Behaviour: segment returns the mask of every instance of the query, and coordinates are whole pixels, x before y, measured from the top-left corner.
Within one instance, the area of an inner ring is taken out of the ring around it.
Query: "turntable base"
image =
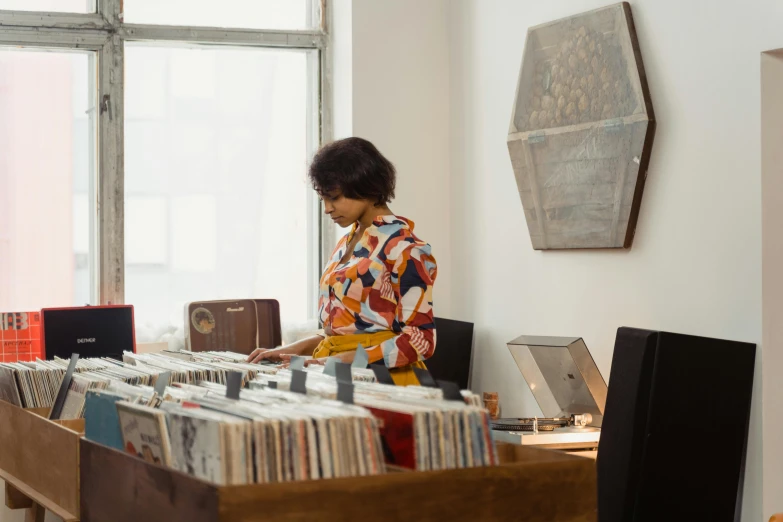
[[[568,452],[577,451],[593,451],[597,449],[600,437],[600,428],[588,427],[569,427],[557,427],[550,431],[529,432],[525,431],[493,431],[493,436],[496,441],[500,441],[528,446],[535,446],[547,449],[567,450]]]

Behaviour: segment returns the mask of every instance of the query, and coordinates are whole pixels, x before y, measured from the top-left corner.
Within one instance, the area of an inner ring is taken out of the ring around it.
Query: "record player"
[[[543,417],[513,418],[497,419],[493,421],[493,436],[500,441],[573,451],[578,450],[595,450],[598,445],[607,392],[607,386],[582,338],[522,336],[508,343],[509,350],[543,413]]]

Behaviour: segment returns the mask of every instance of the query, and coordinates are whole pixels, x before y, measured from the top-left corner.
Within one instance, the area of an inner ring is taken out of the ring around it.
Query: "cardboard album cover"
[[[33,361],[37,358],[43,358],[42,349],[41,312],[9,312],[0,314],[0,362],[6,362]]]
[[[365,406],[379,422],[384,454],[386,463],[414,470],[419,468],[417,464],[422,456],[418,454],[417,448],[415,420],[415,414]]]

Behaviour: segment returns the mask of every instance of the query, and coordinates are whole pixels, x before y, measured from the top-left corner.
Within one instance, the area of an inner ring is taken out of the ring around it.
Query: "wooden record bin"
[[[49,510],[67,522],[79,520],[80,499],[79,494],[79,441],[84,431],[84,419],[57,421],[47,420],[48,409],[22,409],[0,399],[0,478],[6,482],[5,500],[10,509],[27,509],[33,520],[43,520],[43,509]]]
[[[401,520],[466,522],[524,520],[530,522],[586,522],[597,520],[595,461],[549,450],[502,444],[498,446],[502,465],[493,467],[423,472],[395,472],[373,477],[335,479],[277,484],[221,487],[89,441],[81,439],[81,513],[83,522],[155,522],[348,521],[359,520],[386,521]]]

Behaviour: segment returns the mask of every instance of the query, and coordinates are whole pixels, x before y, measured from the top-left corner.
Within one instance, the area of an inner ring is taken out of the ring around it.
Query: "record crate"
[[[381,522],[414,518],[417,522],[446,520],[456,522],[524,520],[530,522],[594,522],[597,517],[597,494],[595,461],[555,451],[498,443],[500,466],[424,472],[402,471],[376,476],[240,486],[217,486],[168,468],[154,464],[82,438],[80,456],[81,490],[81,514],[83,522],[224,522],[281,521],[292,522],[372,520]]]
[[[23,409],[0,399],[0,478],[6,482],[6,505],[12,509],[26,509],[43,514],[42,509],[49,510],[67,522],[78,521],[80,504],[79,491],[79,440],[84,432],[84,419],[49,421],[47,408],[35,408]]]

